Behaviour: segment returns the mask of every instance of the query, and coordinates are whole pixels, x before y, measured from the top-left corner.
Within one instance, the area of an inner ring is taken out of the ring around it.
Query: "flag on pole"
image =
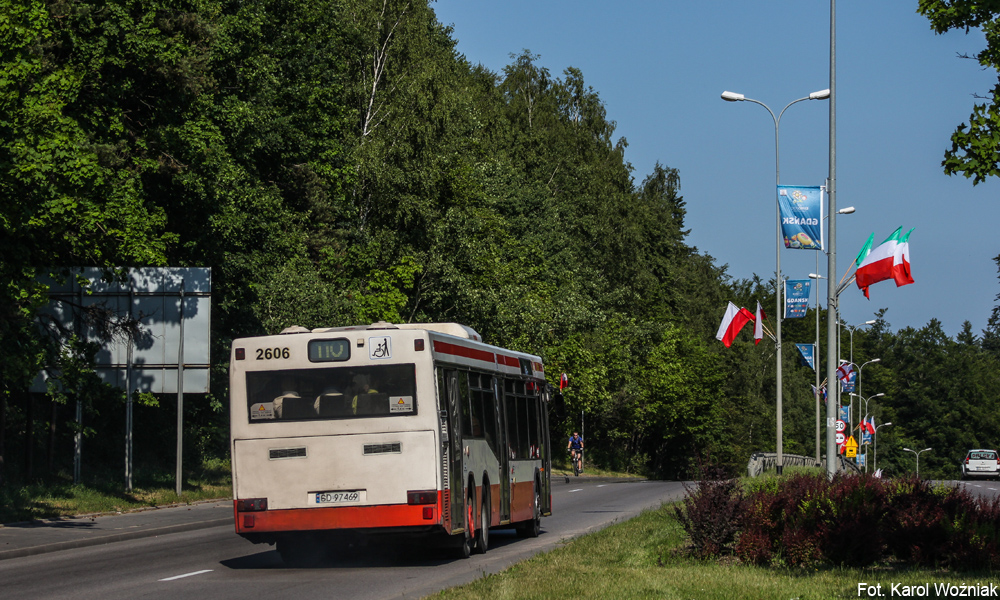
[[[568,386],[568,377],[566,373],[562,373],[560,377],[559,389],[561,391],[566,387]]]
[[[873,435],[875,434],[876,430],[876,428],[874,422],[874,418],[872,415],[869,419],[868,424],[868,431]]]
[[[895,249],[892,271],[894,280],[897,287],[914,283],[914,281],[910,273],[910,267],[908,238],[914,229],[912,227],[906,234],[901,237]]]
[[[755,345],[757,345],[763,337],[763,322],[764,314],[758,300],[756,309],[754,333]]]
[[[739,308],[729,301],[727,309],[716,336],[717,339],[723,342],[726,347],[730,347],[736,336],[747,323],[755,320],[754,314],[745,308]]]
[[[838,379],[846,383],[846,382],[850,381],[854,366],[853,363],[845,363],[838,367],[837,372]]]
[[[870,254],[874,239],[874,233],[872,233],[867,240],[859,252],[854,262],[856,266],[860,266],[864,259]]]
[[[864,293],[866,298],[869,298],[868,287],[875,283],[889,279],[896,281],[897,287],[914,282],[910,274],[908,238],[913,229],[902,236],[902,227],[898,227],[886,240],[867,255],[858,266],[855,276],[857,285]]]

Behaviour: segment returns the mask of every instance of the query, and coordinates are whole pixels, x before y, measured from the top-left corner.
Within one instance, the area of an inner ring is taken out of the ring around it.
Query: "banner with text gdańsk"
[[[822,226],[822,217],[824,188],[820,186],[801,186],[777,185],[782,235],[786,248],[815,250],[821,250],[825,247]]]
[[[805,280],[786,280],[784,283],[784,295],[785,299],[784,318],[801,318],[806,316],[808,308],[808,303],[810,295],[811,280],[807,279]]]

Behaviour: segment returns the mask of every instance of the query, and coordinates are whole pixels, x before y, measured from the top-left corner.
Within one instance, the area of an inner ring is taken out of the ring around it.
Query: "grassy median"
[[[554,550],[527,560],[497,574],[487,576],[467,585],[446,590],[433,597],[449,600],[473,599],[630,598],[681,599],[761,599],[792,600],[877,597],[878,588],[859,590],[859,584],[881,585],[882,598],[916,596],[930,598],[959,596],[960,587],[944,595],[936,594],[934,584],[987,586],[1000,583],[994,573],[952,574],[948,572],[883,566],[872,569],[825,568],[809,569],[755,567],[738,564],[730,559],[701,561],[687,557],[683,552],[686,542],[684,530],[674,516],[672,506],[666,506],[569,542]],[[928,585],[926,596],[914,586]],[[993,593],[1000,596],[1000,588],[995,588]]]
[[[174,473],[162,473],[138,472],[133,481],[132,492],[124,491],[124,475],[119,473],[101,473],[92,475],[81,484],[75,486],[67,475],[42,482],[25,485],[0,485],[0,523],[8,523],[86,514],[123,512],[131,510],[211,499],[231,497],[232,491],[229,461],[215,460],[206,463],[186,476],[181,496],[176,495]]]

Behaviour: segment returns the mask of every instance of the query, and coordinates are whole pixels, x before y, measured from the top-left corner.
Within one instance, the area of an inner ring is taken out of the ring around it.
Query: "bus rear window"
[[[248,412],[250,423],[282,421],[323,420],[413,415],[417,413],[415,385],[415,368],[413,364],[366,367],[340,367],[248,372],[246,377]]]

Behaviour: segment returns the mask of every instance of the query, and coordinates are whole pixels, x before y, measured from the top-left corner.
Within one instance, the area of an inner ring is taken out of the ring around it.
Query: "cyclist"
[[[582,465],[582,450],[584,446],[583,438],[579,436],[578,432],[574,431],[568,442],[567,449],[571,454],[571,459],[576,465],[575,474],[578,475],[583,470]]]

